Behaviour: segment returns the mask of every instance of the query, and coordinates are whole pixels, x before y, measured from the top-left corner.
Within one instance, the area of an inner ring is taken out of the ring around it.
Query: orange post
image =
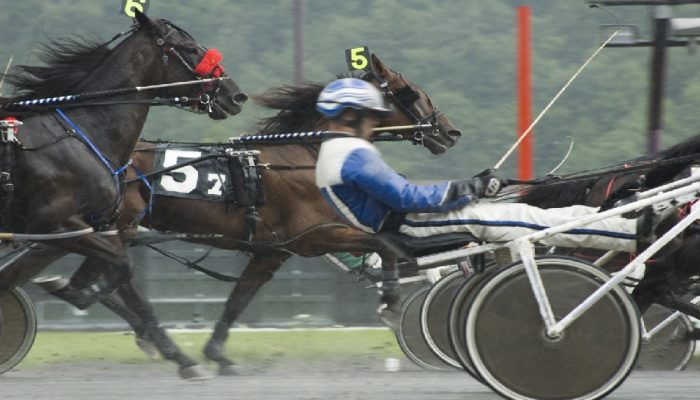
[[[518,6],[517,11],[517,75],[518,121],[516,134],[518,138],[531,125],[532,96],[531,81],[531,43],[530,20],[530,8],[527,6]],[[534,179],[534,174],[533,153],[534,131],[531,131],[528,136],[520,144],[518,150],[518,178],[525,180]]]

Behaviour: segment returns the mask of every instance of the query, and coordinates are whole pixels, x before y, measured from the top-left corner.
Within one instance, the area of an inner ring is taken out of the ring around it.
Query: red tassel
[[[209,49],[204,55],[199,63],[194,70],[195,73],[200,76],[204,76],[213,75],[214,77],[218,77],[222,75],[224,71],[223,67],[219,65],[223,58],[222,54],[216,49]]]

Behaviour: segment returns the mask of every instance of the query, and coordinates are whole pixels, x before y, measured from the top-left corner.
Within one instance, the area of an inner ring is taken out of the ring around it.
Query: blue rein
[[[102,211],[112,209],[121,202],[121,181],[119,177],[131,163],[131,159],[124,165],[116,169],[112,168],[112,163],[105,157],[99,149],[79,127],[69,118],[65,114],[60,108],[56,108],[57,113],[70,127],[105,166],[112,175],[113,176],[116,188],[116,196],[114,201]],[[96,223],[103,219],[104,215],[101,215],[102,212],[90,215],[89,218],[92,222]]]

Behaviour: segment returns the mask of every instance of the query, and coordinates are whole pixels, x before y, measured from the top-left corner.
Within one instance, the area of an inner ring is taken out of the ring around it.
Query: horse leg
[[[74,286],[80,282],[58,277],[40,280],[36,282],[53,295],[62,299],[80,309],[85,309],[115,289],[123,282],[131,278],[131,266],[128,255],[119,237],[105,237],[94,235],[86,235],[75,239],[55,241],[55,245],[65,250],[83,255],[89,259],[88,263],[95,265],[99,264],[104,272],[99,274],[97,279],[86,285],[82,282],[79,288]]]
[[[235,375],[234,362],[224,355],[224,344],[227,339],[230,327],[240,315],[263,284],[270,280],[283,263],[289,256],[289,254],[278,254],[268,256],[254,255],[244,270],[239,281],[232,291],[227,301],[220,321],[216,323],[211,337],[203,350],[204,355],[209,359],[219,364],[219,375]]]
[[[143,295],[132,279],[123,283],[117,288],[117,292],[127,307],[139,317],[143,324],[148,338],[151,339],[164,358],[173,361],[179,365],[179,374],[182,378],[190,380],[196,380],[207,379],[211,377],[209,373],[203,367],[183,353],[180,350],[168,335],[155,316],[152,306]]]
[[[378,310],[379,318],[384,324],[395,332],[399,329],[401,310],[401,299],[399,277],[399,271],[396,266],[397,260],[395,253],[386,248],[378,251],[382,261],[382,283],[380,301],[380,305]]]
[[[654,263],[648,266],[644,276],[632,292],[632,296],[642,314],[655,302],[663,302],[664,297],[670,295],[675,288],[692,276],[700,273],[697,261],[700,257],[700,235],[694,234],[685,238],[679,247],[656,259]]]
[[[68,253],[64,250],[53,246],[35,243],[24,250],[15,258],[0,266],[0,291],[7,291],[11,290],[15,287],[23,285],[55,261],[61,258]]]
[[[100,296],[99,302],[126,322],[133,330],[136,336],[135,340],[138,348],[150,358],[154,359],[158,357],[157,349],[148,336],[145,325],[139,316],[135,313],[128,309],[125,303],[117,293],[113,292],[109,294]],[[104,273],[100,263],[96,263],[94,258],[86,258],[70,280],[70,284],[77,289],[81,290],[92,282],[98,279],[100,275]]]

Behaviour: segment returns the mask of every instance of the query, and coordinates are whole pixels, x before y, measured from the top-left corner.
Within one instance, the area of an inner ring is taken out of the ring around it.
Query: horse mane
[[[269,89],[261,95],[251,97],[256,104],[263,107],[279,111],[276,115],[262,119],[257,123],[258,131],[262,134],[267,134],[311,131],[320,119],[321,115],[316,109],[316,103],[319,95],[327,83],[307,82],[300,85],[286,85]],[[342,73],[337,75],[337,78],[356,77],[351,73]]]
[[[256,104],[263,107],[279,111],[276,115],[261,119],[257,125],[260,133],[265,134],[310,131],[321,117],[315,107],[318,96],[324,87],[324,84],[310,82],[300,85],[286,85],[269,89],[261,95],[252,97]]]
[[[20,65],[14,66],[9,73],[5,75],[5,79],[14,86],[14,96],[3,99],[2,103],[16,101],[21,98],[42,98],[69,94],[74,87],[84,81],[112,52],[106,43],[85,37],[80,36],[73,38],[51,39],[41,45],[42,52],[38,56],[45,66]]]

